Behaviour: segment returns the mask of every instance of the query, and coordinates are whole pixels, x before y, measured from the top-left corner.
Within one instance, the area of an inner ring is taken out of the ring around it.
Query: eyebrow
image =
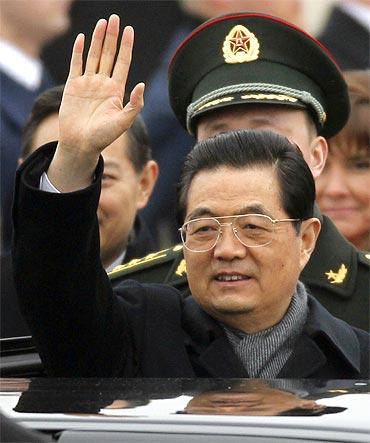
[[[256,214],[267,215],[273,218],[271,212],[267,210],[267,208],[261,204],[252,204],[250,205],[244,206],[239,213],[240,214],[247,214],[251,213]]]
[[[279,120],[275,114],[269,114],[268,116],[264,115],[251,115],[249,123],[253,126],[270,126],[279,125]],[[204,126],[205,130],[218,131],[223,131],[227,132],[231,130],[230,128],[230,124],[228,120],[225,121],[221,115],[218,121],[214,119],[204,120]]]
[[[255,214],[267,215],[272,218],[274,218],[271,213],[271,212],[266,209],[262,204],[253,204],[244,206],[239,210],[232,214],[226,214],[232,216],[234,215]],[[224,216],[225,214],[222,214],[222,215],[214,213],[212,210],[206,207],[200,207],[191,212],[186,218],[186,220],[190,220],[202,217],[215,217]]]
[[[119,170],[119,164],[115,162],[110,161],[108,160],[109,161],[104,161],[104,172],[107,169]]]
[[[220,135],[222,133],[224,133],[230,131],[230,128],[228,124],[223,122],[210,122],[207,124],[205,124],[205,132]]]

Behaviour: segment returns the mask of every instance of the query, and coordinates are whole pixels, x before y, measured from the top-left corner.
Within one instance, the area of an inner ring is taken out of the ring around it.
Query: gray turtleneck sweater
[[[222,326],[233,349],[251,378],[276,378],[278,374],[292,353],[297,339],[301,334],[307,318],[308,307],[307,302],[307,292],[303,283],[299,282],[294,293],[288,310],[280,322],[272,327],[256,333],[249,334],[228,327],[223,324]]]

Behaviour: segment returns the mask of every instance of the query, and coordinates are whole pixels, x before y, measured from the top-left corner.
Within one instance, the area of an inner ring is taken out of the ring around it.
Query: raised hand
[[[119,19],[118,15],[112,15],[108,22],[103,19],[98,21],[94,30],[84,69],[83,68],[84,34],[79,34],[76,39],[73,48],[68,79],[66,83],[59,115],[59,124],[60,130],[58,147],[48,171],[49,180],[61,191],[72,191],[86,186],[90,183],[100,153],[130,127],[143,105],[144,84],[140,83],[132,90],[129,103],[123,106],[123,100],[128,72],[130,67],[134,37],[133,27],[128,26],[124,29],[117,57],[115,61],[119,31]]]

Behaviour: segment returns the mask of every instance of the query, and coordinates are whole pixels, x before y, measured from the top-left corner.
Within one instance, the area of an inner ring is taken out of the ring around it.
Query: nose
[[[332,198],[338,198],[342,197],[348,193],[348,189],[346,181],[345,173],[337,169],[332,168],[329,172],[328,170],[327,179],[325,185],[323,189],[323,193]]]
[[[329,197],[333,199],[338,199],[343,197],[349,193],[349,190],[347,180],[347,174],[346,169],[339,165],[334,161],[326,165],[321,177],[319,177],[317,190],[318,192],[318,196]]]
[[[221,226],[221,232],[218,240],[214,248],[214,257],[218,259],[226,260],[230,261],[236,258],[244,258],[247,252],[247,247],[242,244],[236,236],[231,223],[223,223]]]

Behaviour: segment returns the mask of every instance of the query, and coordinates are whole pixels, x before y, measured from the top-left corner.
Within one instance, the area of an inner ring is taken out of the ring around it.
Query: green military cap
[[[337,133],[345,124],[348,118],[350,108],[346,84],[338,67],[327,49],[311,36],[294,25],[277,18],[263,14],[246,12],[227,15],[212,19],[195,29],[178,48],[169,66],[169,93],[171,105],[179,121],[192,135],[195,131],[195,121],[200,115],[215,109],[237,104],[250,103],[266,103],[281,104],[309,109],[321,135],[330,137]]]

